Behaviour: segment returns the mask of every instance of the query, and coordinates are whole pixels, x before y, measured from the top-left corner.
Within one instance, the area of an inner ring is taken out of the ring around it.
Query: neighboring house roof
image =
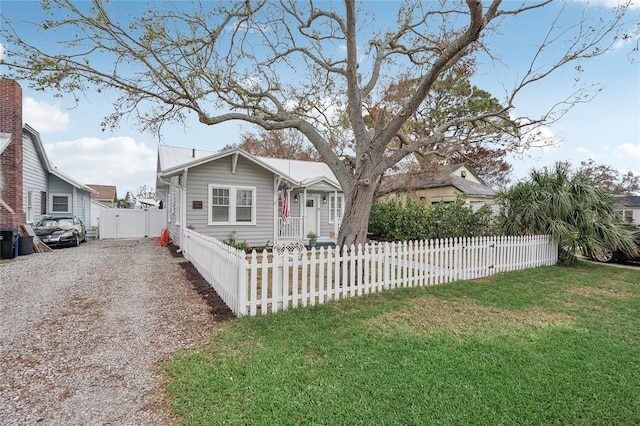
[[[319,162],[283,159],[255,156],[239,148],[216,152],[160,145],[158,151],[158,173],[162,176],[171,176],[193,167],[222,158],[233,155],[240,155],[259,165],[288,180],[295,185],[301,187],[308,186],[321,181],[324,181],[340,189],[339,184],[335,176],[327,164]]]
[[[46,171],[77,188],[88,192],[92,194],[97,192],[95,190],[77,181],[57,170],[57,168],[51,164],[47,156],[42,142],[40,138],[39,133],[27,124],[24,124],[23,130],[31,135],[34,146],[41,160],[41,163]]]
[[[448,175],[456,175],[460,176],[459,171],[464,168],[467,171],[471,173],[476,180],[483,184],[484,184],[484,180],[480,178],[477,174],[471,167],[464,163],[458,163],[460,164],[444,165],[444,172]]]
[[[620,198],[620,202],[624,207],[635,208],[640,208],[640,196],[621,196]]]
[[[97,194],[92,194],[91,197],[92,200],[98,200],[107,201],[113,203],[117,197],[117,193],[116,186],[109,185],[105,185],[87,184],[87,186],[95,190]]]
[[[382,182],[380,191],[384,194],[399,191],[409,191],[452,186],[464,193],[472,196],[492,198],[496,196],[497,192],[485,185],[474,182],[456,175],[448,174],[460,168],[460,165],[446,166],[441,173],[427,172],[400,174],[385,177]]]

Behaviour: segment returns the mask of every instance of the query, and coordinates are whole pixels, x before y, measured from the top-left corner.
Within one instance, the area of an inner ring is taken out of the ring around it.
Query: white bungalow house
[[[318,236],[318,242],[335,242],[343,215],[344,197],[340,185],[328,166],[324,163],[254,156],[239,148],[216,152],[160,145],[158,151],[156,197],[167,211],[168,227],[173,243],[181,247],[182,228],[188,226],[200,233],[214,237],[222,241],[232,238],[239,242],[246,241],[252,246],[261,246],[286,241],[306,241],[308,233],[312,232]]]

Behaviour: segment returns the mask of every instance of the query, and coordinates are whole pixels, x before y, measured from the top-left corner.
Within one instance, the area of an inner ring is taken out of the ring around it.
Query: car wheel
[[[77,247],[79,246],[81,241],[80,240],[80,235],[76,233],[75,236],[75,246]]]
[[[613,261],[614,259],[614,253],[610,250],[604,250],[599,254],[595,256],[595,259],[600,262],[604,263],[608,263]]]

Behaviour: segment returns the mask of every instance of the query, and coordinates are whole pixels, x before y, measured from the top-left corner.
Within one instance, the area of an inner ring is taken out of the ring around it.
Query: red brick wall
[[[0,156],[0,198],[14,210],[13,214],[0,203],[0,228],[14,227],[19,223],[25,223],[25,214],[23,208],[23,167],[22,124],[22,91],[20,86],[16,81],[8,79],[0,79],[0,132],[11,133],[11,141],[5,150]]]

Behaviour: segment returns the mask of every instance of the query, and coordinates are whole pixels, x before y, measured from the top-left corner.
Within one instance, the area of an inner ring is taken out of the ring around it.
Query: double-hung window
[[[51,194],[51,212],[56,213],[71,213],[71,194]]]
[[[256,219],[256,189],[253,187],[238,187],[209,184],[209,208],[208,217],[210,225],[227,224],[244,224],[251,225],[255,224]]]
[[[210,222],[230,222],[230,196],[231,188],[215,188],[210,185],[209,193],[210,191],[211,205]]]
[[[28,223],[33,223],[34,219],[34,191],[32,190],[27,190],[27,202],[26,219]]]

